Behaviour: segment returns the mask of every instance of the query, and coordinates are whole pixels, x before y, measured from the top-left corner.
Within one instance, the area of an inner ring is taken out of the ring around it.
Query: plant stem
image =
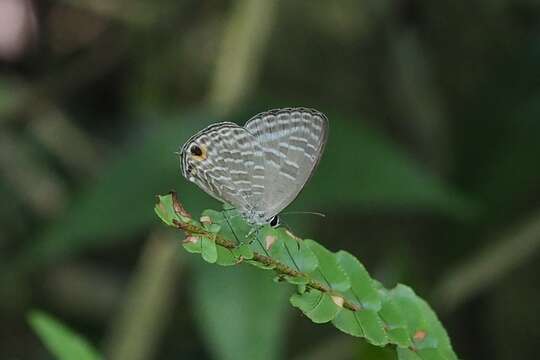
[[[191,224],[173,220],[174,225],[179,229],[183,230],[188,236],[205,236],[215,239],[216,244],[217,244],[228,249],[234,249],[237,247],[236,243],[223,237],[223,236],[209,232],[202,228]],[[298,271],[270,257],[255,252],[252,260],[267,266],[272,267],[277,274],[295,277],[309,278],[308,274]],[[345,297],[319,282],[315,280],[310,279],[306,286],[313,289],[336,296],[339,296],[343,298],[343,307],[352,311],[359,311],[363,309],[356,304],[349,302]]]

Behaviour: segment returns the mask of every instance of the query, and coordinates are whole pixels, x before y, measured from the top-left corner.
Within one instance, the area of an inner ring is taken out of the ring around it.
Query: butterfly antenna
[[[269,255],[268,251],[261,241],[260,236],[260,231],[261,227],[259,226],[255,232],[255,238],[258,243],[263,251],[265,252],[266,256],[270,256],[270,253]]]
[[[288,246],[285,246],[285,248],[294,265],[298,271],[301,271],[299,266],[297,264],[293,255],[292,255]],[[288,232],[294,237],[296,237],[297,236],[293,234],[292,230],[288,224],[282,220],[281,219],[281,224],[285,227],[287,232]]]
[[[292,233],[291,227],[282,219],[280,219],[281,223],[281,226],[282,224],[284,228],[285,227],[288,231]]]
[[[326,216],[326,214],[318,212],[302,211],[294,211],[290,212],[286,212],[282,213],[283,215],[298,214],[305,214],[314,215],[325,218]]]

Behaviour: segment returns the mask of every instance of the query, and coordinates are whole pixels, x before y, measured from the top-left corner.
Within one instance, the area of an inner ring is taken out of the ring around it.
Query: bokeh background
[[[89,340],[110,359],[381,359],[384,354],[327,326],[315,325],[289,306],[287,298],[294,288],[274,283],[268,275],[244,266],[231,269],[208,265],[181,249],[182,234],[165,229],[153,213],[155,195],[174,190],[192,213],[220,205],[181,177],[175,152],[192,133],[213,122],[227,120],[243,124],[250,116],[273,107],[306,106],[324,111],[331,121],[331,135],[321,167],[291,209],[326,212],[326,219],[304,215],[283,217],[300,236],[314,238],[332,250],[345,249],[355,254],[375,277],[389,287],[400,281],[411,286],[434,307],[447,328],[459,357],[466,359],[536,359],[540,337],[539,285],[540,209],[540,2],[536,0],[344,0],[340,1],[208,0],[0,0],[0,359],[52,359],[26,320],[31,309],[44,310]]]

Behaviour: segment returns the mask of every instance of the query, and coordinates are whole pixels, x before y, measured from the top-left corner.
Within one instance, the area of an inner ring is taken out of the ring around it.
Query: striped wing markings
[[[273,110],[256,115],[246,123],[245,128],[256,137],[264,150],[265,162],[265,182],[264,209],[268,218],[277,214],[295,198],[308,180],[316,166],[323,150],[326,139],[328,126],[326,117],[321,113],[315,110],[302,108]]]

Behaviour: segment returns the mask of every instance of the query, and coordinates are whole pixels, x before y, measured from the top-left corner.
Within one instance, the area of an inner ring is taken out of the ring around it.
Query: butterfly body
[[[316,168],[324,149],[328,131],[328,120],[323,114],[313,109],[299,108],[286,108],[263,112],[253,117],[242,127],[230,122],[225,122],[213,124],[192,136],[183,146],[180,153],[183,176],[220,201],[232,205],[251,225],[279,224],[277,215],[295,199]]]

